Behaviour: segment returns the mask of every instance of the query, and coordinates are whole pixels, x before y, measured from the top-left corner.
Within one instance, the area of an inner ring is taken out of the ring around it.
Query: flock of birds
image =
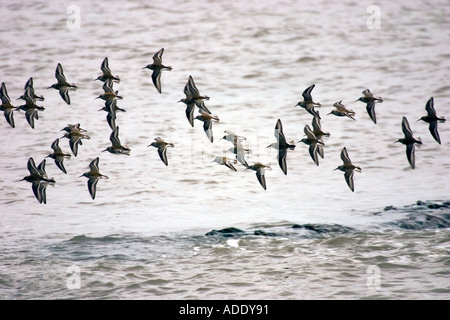
[[[105,101],[105,106],[99,110],[107,111],[106,119],[112,131],[110,137],[111,145],[104,150],[114,154],[130,155],[130,149],[122,145],[119,138],[119,126],[116,125],[117,111],[126,112],[117,106],[117,100],[123,99],[113,87],[113,83],[119,83],[121,78],[113,75],[109,67],[108,58],[105,58],[101,65],[102,74],[95,79],[104,82],[103,87],[104,93],[96,97]],[[324,158],[323,148],[324,144],[323,137],[331,134],[322,131],[320,122],[321,118],[319,112],[314,108],[322,106],[319,102],[314,102],[311,93],[315,86],[314,84],[304,90],[302,94],[303,100],[298,102],[294,107],[300,106],[313,116],[312,123],[312,130],[307,124],[304,128],[305,137],[299,141],[309,146],[309,153],[315,164],[319,166],[319,157]],[[178,101],[186,105],[185,115],[193,128],[195,119],[203,122],[203,129],[209,141],[213,143],[213,133],[212,128],[213,122],[220,121],[218,117],[212,114],[205,104],[209,97],[201,95],[194,82],[190,75],[184,89],[185,98]],[[23,99],[26,103],[18,107],[12,106],[5,84],[1,84],[0,97],[2,102],[0,109],[11,127],[15,127],[13,111],[18,110],[24,111],[27,122],[33,129],[38,116],[38,111],[42,111],[46,108],[37,105],[35,101],[43,101],[44,97],[36,94],[33,87],[33,78],[30,78],[25,85],[23,95],[17,99]],[[212,161],[236,171],[234,164],[239,162],[247,169],[256,171],[257,180],[266,191],[265,170],[272,168],[259,162],[249,165],[244,157],[251,151],[243,145],[246,138],[226,130],[223,139],[232,143],[231,152],[235,154],[235,159],[231,159],[224,156],[218,156]],[[45,158],[37,167],[34,160],[31,156],[26,164],[30,174],[22,179],[32,184],[32,190],[37,200],[41,203],[46,203],[46,188],[48,184],[54,184],[56,180],[48,177],[45,168]],[[296,146],[294,141],[287,142],[283,130],[282,122],[279,118],[275,126],[274,135],[277,140],[266,148],[275,148],[278,152],[278,163],[283,173],[287,175],[287,167],[286,158],[288,150],[293,150]],[[415,144],[423,144],[419,139],[415,139],[407,119],[403,116],[402,123],[402,130],[405,137],[395,141],[406,145],[406,154],[411,168],[415,169]],[[73,155],[77,156],[78,146],[82,144],[82,139],[90,139],[85,130],[78,124],[69,124],[60,131],[65,131],[63,138],[67,138]],[[141,69],[150,69],[152,81],[158,92],[162,93],[161,80],[162,71],[170,71],[173,67],[162,65],[163,48],[153,55],[153,63],[149,64]],[[433,138],[441,145],[441,141],[438,132],[438,122],[445,122],[445,118],[436,116],[433,97],[430,97],[425,107],[427,114],[419,119],[429,124],[429,130]],[[49,87],[58,90],[62,99],[70,106],[70,100],[69,91],[78,89],[75,84],[67,82],[62,66],[58,63],[55,73],[56,83]],[[89,170],[79,177],[86,177],[88,189],[92,199],[96,197],[96,187],[99,179],[108,177],[99,172],[99,156],[89,163]],[[338,166],[335,170],[343,171],[345,180],[350,190],[354,192],[354,184],[353,177],[354,171],[361,172],[361,168],[352,164],[345,146],[341,152],[342,165]],[[372,120],[376,124],[375,104],[383,102],[383,98],[374,96],[368,89],[364,89],[362,97],[356,100],[365,103],[368,114]],[[67,173],[63,163],[64,159],[71,157],[71,154],[63,152],[60,146],[58,137],[51,145],[53,152],[47,156],[54,159],[56,165],[62,172]],[[175,145],[157,136],[149,146],[155,147],[162,162],[168,166],[167,148]],[[355,112],[348,109],[339,101],[334,104],[335,110],[328,113],[340,117],[347,117],[354,120]],[[196,106],[199,114],[194,117]]]

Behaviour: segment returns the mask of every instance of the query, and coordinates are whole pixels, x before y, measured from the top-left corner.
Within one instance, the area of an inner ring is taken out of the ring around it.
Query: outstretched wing
[[[403,116],[402,123],[402,130],[406,138],[412,138],[413,136],[413,134],[408,121],[405,116],[404,118]]]
[[[302,94],[302,95],[304,99],[304,101],[312,101],[311,91],[314,89],[315,85],[315,84],[311,85],[310,87],[306,88]]]
[[[55,76],[59,84],[60,83],[65,83],[66,81],[66,79],[63,72],[63,69],[60,63],[58,63],[55,73]]]
[[[163,48],[159,50],[153,57],[154,64],[162,64],[162,56],[164,52],[164,48]]]
[[[434,108],[434,99],[432,96],[427,102],[425,108],[428,114],[428,116],[436,116],[436,112]]]

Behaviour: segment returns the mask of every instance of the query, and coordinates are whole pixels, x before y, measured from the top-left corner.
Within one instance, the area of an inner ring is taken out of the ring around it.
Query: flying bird
[[[436,112],[434,108],[434,100],[432,96],[427,102],[425,108],[427,112],[427,116],[422,116],[418,121],[422,120],[423,121],[429,123],[429,130],[434,139],[440,144],[441,144],[441,142],[438,130],[438,122],[445,122],[446,120],[444,117],[440,118],[436,115]]]
[[[172,143],[165,142],[162,138],[158,137],[153,140],[156,140],[147,146],[152,146],[158,149],[158,153],[160,158],[162,161],[166,166],[168,165],[167,152],[167,148],[170,147],[174,148],[174,144]]]
[[[278,150],[278,162],[281,169],[284,174],[287,175],[287,161],[286,163],[287,151],[288,149],[291,150],[295,149],[295,144],[292,142],[288,143],[283,132],[283,129],[282,124],[280,119],[278,119],[275,127],[274,134],[276,141],[268,146],[267,148],[271,147],[277,150]]]
[[[12,128],[15,128],[15,124],[13,116],[13,111],[18,108],[14,106],[11,103],[10,96],[9,98],[5,84],[6,83],[2,83],[0,91],[0,98],[2,102],[0,106],[0,111],[4,111],[4,115],[6,120]]]
[[[406,145],[406,153],[408,161],[409,162],[412,169],[416,168],[415,167],[415,144],[417,144],[421,145],[422,143],[419,137],[419,141],[413,137],[413,134],[408,121],[405,116],[404,118],[403,116],[402,123],[402,130],[404,134],[405,137],[398,140],[394,142],[399,142],[405,145]]]
[[[116,126],[116,127],[112,132],[110,135],[111,146],[108,147],[104,150],[102,151],[107,151],[113,154],[119,154],[130,155],[130,149],[126,147],[122,146],[122,145],[119,138],[119,126]]]
[[[63,161],[65,158],[70,158],[71,156],[70,154],[66,153],[65,154],[59,146],[59,139],[57,139],[52,143],[51,148],[53,149],[53,153],[47,156],[53,159],[54,159],[55,163],[60,170],[66,174],[67,174],[66,170],[64,166]]]
[[[153,63],[146,66],[141,69],[145,69],[147,68],[153,71],[152,74],[152,79],[153,83],[160,94],[161,94],[161,72],[165,70],[171,71],[172,67],[168,66],[164,66],[162,63],[162,56],[164,52],[164,48],[161,48],[153,57]]]
[[[347,149],[344,147],[341,152],[341,158],[343,162],[343,165],[338,166],[335,170],[339,170],[344,172],[344,176],[347,183],[347,184],[352,192],[354,192],[354,182],[353,177],[354,171],[360,172],[362,171],[360,167],[358,166],[353,165],[348,155]]]
[[[361,97],[354,102],[359,101],[366,103],[366,109],[370,117],[375,124],[377,123],[375,111],[375,102],[380,102],[381,104],[384,100],[380,97],[376,97],[371,93],[369,89],[365,89],[362,93],[364,97]]]
[[[97,77],[94,81],[97,80],[104,82],[108,80],[114,81],[118,83],[119,81],[120,83],[120,79],[118,76],[114,76],[111,71],[109,67],[109,62],[107,57],[105,57],[102,63],[100,68],[102,72],[102,75]]]
[[[40,163],[38,167],[36,167],[35,163],[32,157],[28,159],[27,167],[30,174],[24,177],[21,181],[25,180],[26,181],[32,183],[32,189],[35,196],[39,203],[43,203],[46,204],[46,187],[50,184],[54,185],[55,181],[53,178],[48,178],[48,177],[45,171],[45,159]]]
[[[248,169],[256,171],[256,175],[259,182],[265,191],[267,189],[265,177],[265,170],[267,169],[271,170],[271,167],[269,166],[263,165],[262,163],[258,162],[248,167],[247,166],[246,170]]]
[[[324,145],[324,143],[316,137],[308,125],[306,125],[304,129],[304,132],[306,136],[307,137],[302,139],[298,142],[302,142],[308,145],[309,145],[309,153],[311,157],[317,166],[319,165],[318,154],[318,145]]]
[[[67,82],[63,72],[63,69],[60,63],[58,63],[55,73],[55,78],[57,79],[57,83],[49,87],[49,88],[53,88],[59,91],[59,93],[63,100],[69,105],[70,105],[70,97],[68,93],[69,90],[76,90],[77,86],[76,85],[72,83],[72,84]]]
[[[319,107],[322,105],[319,103],[314,102],[311,95],[311,91],[315,88],[315,84],[314,84],[304,90],[302,94],[304,100],[303,101],[299,101],[294,107],[299,106],[303,108],[312,115],[319,118],[320,119],[319,115],[314,109],[315,106]]]
[[[203,122],[203,128],[205,132],[206,135],[210,141],[211,142],[213,142],[213,138],[212,125],[213,121],[218,122],[220,121],[218,117],[217,116],[213,116],[207,113],[201,112],[201,114],[195,117],[197,118],[194,118]]]
[[[88,178],[87,185],[88,185],[88,189],[92,199],[94,200],[96,195],[97,184],[99,180],[99,179],[103,178],[108,179],[108,176],[104,175],[99,172],[99,157],[98,157],[92,161],[89,165],[90,171],[86,172],[82,175],[79,177],[84,177]]]

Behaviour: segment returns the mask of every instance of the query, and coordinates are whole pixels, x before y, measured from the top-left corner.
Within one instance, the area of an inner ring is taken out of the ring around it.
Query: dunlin
[[[354,192],[354,182],[353,177],[354,171],[360,172],[362,171],[360,167],[358,166],[354,166],[351,161],[348,155],[346,148],[344,147],[341,152],[341,158],[343,162],[343,165],[338,166],[335,170],[339,170],[344,172],[344,176],[347,183],[352,192]]]
[[[94,81],[97,80],[104,82],[108,80],[114,81],[116,82],[120,82],[120,78],[118,76],[114,76],[111,71],[109,67],[109,62],[107,57],[105,57],[102,63],[100,68],[102,72],[102,75],[97,77]]]
[[[87,184],[90,195],[93,200],[95,199],[98,180],[102,178],[108,179],[108,176],[104,175],[99,172],[99,157],[98,157],[92,161],[89,165],[90,171],[86,172],[82,175],[79,177],[84,177],[88,178]]]
[[[113,99],[112,100],[108,100],[105,102],[105,106],[101,109],[98,111],[106,111],[107,113],[106,119],[111,129],[114,130],[116,126],[115,120],[117,111],[126,112],[126,110],[118,107],[117,104],[117,100]]]
[[[249,169],[256,171],[256,175],[258,180],[265,191],[267,189],[266,185],[265,174],[265,170],[267,169],[271,170],[271,167],[269,166],[263,165],[262,163],[258,162],[250,166],[248,166],[246,170]]]
[[[52,178],[48,178],[48,177],[45,171],[45,159],[40,163],[38,167],[36,167],[35,163],[32,157],[28,159],[27,167],[30,173],[29,175],[24,177],[22,180],[32,183],[32,189],[35,196],[39,203],[46,203],[46,188],[48,184],[54,184],[55,180]]]
[[[110,140],[112,145],[108,147],[104,150],[102,151],[107,151],[113,154],[121,154],[130,155],[130,149],[126,147],[122,146],[119,137],[119,126],[116,126],[116,127],[112,132],[110,135]]]
[[[57,139],[52,143],[51,148],[53,149],[53,153],[47,156],[53,159],[54,159],[55,163],[60,170],[66,174],[67,174],[66,170],[63,164],[64,157],[65,158],[70,158],[71,156],[70,154],[66,153],[65,154],[59,146],[59,139]]]
[[[355,114],[356,113],[352,110],[347,109],[342,103],[342,99],[341,101],[334,103],[333,105],[336,109],[331,111],[329,114],[331,114],[335,115],[339,117],[348,117],[354,120],[357,120],[353,117]]]
[[[316,137],[319,141],[323,142],[323,136],[330,136],[330,133],[322,131],[320,120],[318,117],[313,117],[312,124],[312,131]],[[318,144],[317,147],[317,152],[322,159],[324,158],[324,149],[322,144]],[[318,113],[319,115],[319,111],[315,111]]]
[[[398,140],[394,142],[399,142],[405,145],[406,145],[406,153],[408,161],[409,162],[412,169],[416,168],[415,167],[415,144],[422,144],[419,137],[419,141],[413,137],[413,134],[408,121],[405,116],[404,118],[403,116],[402,123],[402,130],[404,134],[405,137]]]
[[[206,135],[210,141],[211,142],[213,142],[213,138],[212,125],[213,121],[219,122],[220,121],[218,117],[217,116],[213,116],[207,113],[201,112],[202,113],[194,118],[201,121],[203,121],[203,128],[206,134]]]
[[[369,89],[365,89],[362,93],[364,96],[356,100],[357,101],[362,101],[360,102],[366,103],[366,109],[371,119],[372,119],[375,124],[377,123],[376,119],[375,108],[375,102],[380,102],[381,104],[384,100],[380,97],[376,97],[371,93]]]
[[[67,126],[60,131],[65,131],[69,133],[74,130],[78,130],[80,132],[87,132],[87,130],[86,130],[82,128],[81,129],[80,123],[78,123],[74,125],[72,124],[67,124]]]
[[[123,97],[118,95],[118,90],[114,91],[113,87],[113,83],[111,79],[107,79],[104,83],[102,89],[103,87],[104,93],[100,95],[95,99],[101,98],[100,99],[107,101],[105,102],[111,101],[117,99],[123,99]]]
[[[299,106],[303,108],[308,112],[314,116],[320,118],[319,114],[314,110],[315,105],[316,106],[320,107],[322,105],[319,103],[314,102],[311,95],[311,91],[315,88],[315,84],[314,84],[307,88],[306,88],[302,94],[304,100],[303,101],[299,101],[294,107]]]
[[[61,130],[62,131],[66,131],[66,132],[63,137],[68,138],[70,147],[75,157],[77,156],[78,149],[78,145],[82,145],[82,139],[90,139],[90,136],[84,134],[85,130],[79,128],[79,124],[78,124],[74,126],[70,125]]]
[[[26,83],[24,87],[24,90],[27,90],[27,88],[30,88],[31,94],[31,95],[35,100],[39,101],[43,101],[44,99],[44,97],[42,95],[40,96],[35,93],[33,85],[33,78],[31,77]],[[25,96],[23,95],[19,97],[18,100],[21,99],[25,100]]]
[[[237,169],[232,165],[238,162],[237,161],[236,159],[230,159],[224,156],[218,156],[211,162],[215,162],[221,165],[223,165],[234,171],[237,171]]]
[[[38,114],[39,109],[41,111],[45,110],[45,108],[41,106],[36,105],[36,101],[35,100],[31,95],[31,89],[27,88],[25,91],[24,95],[25,105],[22,105],[17,108],[24,111],[25,111],[25,115],[26,119],[30,126],[34,129],[34,119],[38,120],[39,119]]]
[[[71,84],[67,82],[63,72],[63,69],[60,63],[58,63],[55,73],[55,76],[57,80],[57,83],[48,88],[53,88],[60,91],[59,92],[59,93],[63,100],[69,105],[70,105],[70,97],[68,93],[69,90],[74,90],[78,87],[74,84]]]
[[[275,137],[277,141],[269,145],[267,148],[271,147],[277,150],[278,150],[278,162],[281,169],[284,174],[287,175],[287,162],[286,164],[287,151],[288,149],[292,150],[295,148],[295,144],[292,142],[288,143],[283,132],[283,129],[282,124],[280,119],[278,119],[275,127],[274,134]]]
[[[418,121],[422,120],[428,123],[429,123],[429,130],[434,139],[440,144],[441,144],[441,142],[438,130],[438,122],[444,122],[447,120],[443,117],[441,118],[437,117],[436,112],[434,108],[434,100],[432,96],[427,102],[425,108],[427,112],[427,116],[425,116],[421,117]]]
[[[319,146],[317,145],[324,145],[324,143],[318,139],[317,138],[312,131],[308,125],[306,125],[304,129],[304,132],[306,136],[307,137],[302,139],[298,142],[302,142],[308,145],[309,145],[309,152],[311,157],[318,167],[319,164],[317,147]]]
[[[143,69],[147,68],[153,71],[152,74],[152,80],[155,86],[159,93],[161,93],[161,72],[165,70],[171,71],[172,67],[168,66],[164,66],[162,63],[162,56],[164,52],[164,48],[161,48],[153,57],[153,63],[146,66],[141,69]]]
[[[167,152],[167,148],[170,147],[174,148],[174,144],[172,143],[165,142],[162,138],[158,137],[153,140],[156,140],[147,146],[152,146],[158,149],[158,153],[160,158],[162,161],[166,166],[168,165]]]
[[[240,136],[229,130],[225,130],[224,132],[225,134],[222,139],[223,139],[230,142],[234,144],[246,140],[246,138],[242,136]]]
[[[184,93],[186,97],[177,102],[182,102],[186,104],[186,109],[185,113],[188,120],[192,127],[194,127],[194,113],[195,107],[196,105],[201,113],[212,114],[205,105],[203,100],[209,100],[209,96],[201,96],[193,80],[192,76],[189,77],[188,81],[184,88]]]
[[[11,104],[11,101],[9,96],[8,95],[5,83],[2,83],[0,91],[0,98],[2,102],[0,106],[0,110],[5,112],[4,113],[5,118],[12,128],[16,127],[15,126],[13,115],[13,113],[14,109],[18,109],[16,107]]]

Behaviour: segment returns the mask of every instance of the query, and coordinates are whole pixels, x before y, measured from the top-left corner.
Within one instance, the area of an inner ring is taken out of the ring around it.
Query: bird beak
[[[146,69],[148,67],[146,66],[141,69]]]

